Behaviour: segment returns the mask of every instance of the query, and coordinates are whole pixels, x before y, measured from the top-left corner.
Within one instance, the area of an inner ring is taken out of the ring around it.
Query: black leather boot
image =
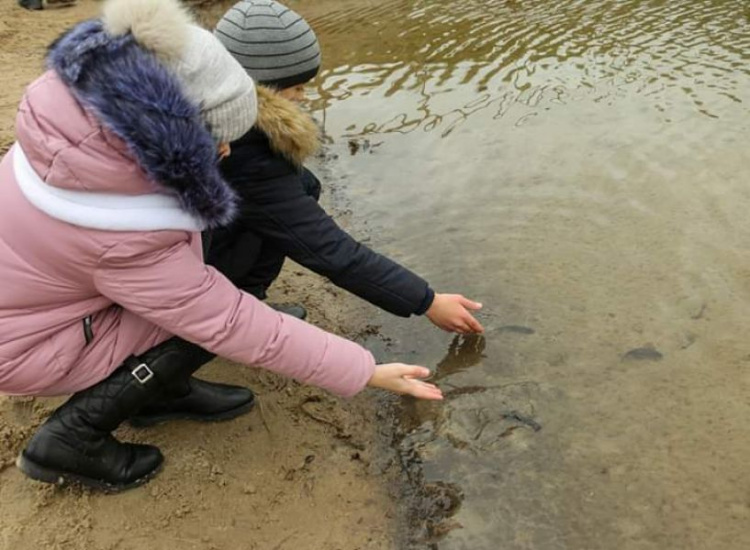
[[[198,347],[178,339],[173,339],[162,345],[160,361],[173,364],[175,369],[168,377],[160,372],[155,373],[160,379],[163,391],[130,418],[130,424],[136,427],[146,427],[172,420],[184,419],[211,422],[233,419],[251,410],[254,405],[254,395],[252,391],[243,387],[209,382],[191,377],[192,373],[212,359],[214,355]]]
[[[158,447],[119,442],[110,434],[119,424],[153,397],[158,390],[158,382],[154,377],[153,366],[132,357],[106,379],[91,387],[74,395],[53,413],[34,435],[18,458],[17,467],[34,480],[62,485],[75,482],[91,487],[114,492],[143,484],[158,472],[164,459]]]
[[[124,420],[132,416],[147,404],[164,395],[174,381],[184,379],[215,356],[196,345],[174,337],[136,357],[129,357],[123,365],[107,378],[94,386],[76,394],[53,413],[32,438],[18,459],[17,465],[27,476],[40,481],[62,484],[73,482],[110,491],[119,491],[143,484],[157,473],[164,459],[157,447],[118,442],[111,434]]]
[[[183,419],[207,422],[215,422],[233,419],[250,411],[255,406],[253,391],[243,387],[209,382],[191,377],[186,382],[182,390],[175,388],[169,393],[157,398],[141,409],[139,413],[130,418],[130,424],[136,427],[149,427],[166,421]]]

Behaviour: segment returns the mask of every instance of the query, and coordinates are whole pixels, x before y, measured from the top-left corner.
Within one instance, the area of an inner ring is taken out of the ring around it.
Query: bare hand
[[[442,329],[449,332],[455,332],[460,334],[479,333],[485,332],[482,326],[468,310],[476,311],[482,309],[482,304],[472,301],[459,294],[436,294],[433,303],[426,313],[427,316],[433,324]]]
[[[377,365],[374,373],[368,383],[369,386],[388,390],[398,394],[410,395],[420,399],[439,400],[443,398],[441,390],[437,386],[417,379],[430,376],[430,370],[423,367],[398,363]]]

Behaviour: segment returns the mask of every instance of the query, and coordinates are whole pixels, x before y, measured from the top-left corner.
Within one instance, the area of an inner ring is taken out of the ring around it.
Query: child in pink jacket
[[[123,421],[156,401],[165,409],[207,419],[230,418],[252,406],[252,394],[247,390],[198,381],[190,375],[217,354],[242,363],[257,365],[348,397],[369,385],[426,398],[440,399],[439,389],[415,379],[428,375],[427,369],[399,364],[375,366],[372,355],[358,345],[276,312],[240,290],[202,260],[200,230],[227,224],[235,215],[236,197],[217,171],[218,150],[247,132],[254,122],[256,96],[251,80],[211,34],[193,25],[176,0],[110,0],[102,19],[83,22],[56,41],[48,52],[48,71],[28,87],[17,116],[17,141],[0,165],[0,392],[18,395],[74,395],[41,426],[19,458],[18,465],[31,478],[49,482],[76,481],[95,487],[122,489],[142,484],[157,472],[164,458],[156,447],[118,442],[110,433]]]

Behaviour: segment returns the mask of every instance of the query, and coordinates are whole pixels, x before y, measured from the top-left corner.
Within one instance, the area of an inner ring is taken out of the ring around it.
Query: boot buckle
[[[145,384],[154,377],[154,372],[150,369],[146,363],[141,363],[131,371],[132,376],[141,384]]]

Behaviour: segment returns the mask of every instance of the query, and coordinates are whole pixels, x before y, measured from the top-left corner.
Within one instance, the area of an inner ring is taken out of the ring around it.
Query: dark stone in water
[[[623,361],[659,361],[663,358],[663,354],[654,348],[649,346],[649,347],[636,348],[629,351],[622,357]]]
[[[535,334],[535,330],[529,327],[522,326],[518,325],[507,325],[499,328],[498,331],[501,333],[511,333],[529,335]]]
[[[503,415],[505,419],[514,420],[530,428],[536,432],[540,431],[543,427],[538,422],[529,416],[524,415],[516,411],[512,411]]]

